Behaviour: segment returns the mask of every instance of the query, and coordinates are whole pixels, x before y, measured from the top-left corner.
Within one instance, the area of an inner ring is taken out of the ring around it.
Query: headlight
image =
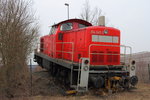
[[[108,30],[104,30],[104,34],[108,34]]]
[[[90,61],[86,60],[85,59],[84,64],[88,64],[89,62]]]
[[[131,63],[133,66],[135,63],[134,59]]]
[[[132,71],[135,70],[135,66],[131,66],[131,69]]]
[[[83,70],[84,68],[84,71],[87,71],[88,70],[88,66],[84,66]]]

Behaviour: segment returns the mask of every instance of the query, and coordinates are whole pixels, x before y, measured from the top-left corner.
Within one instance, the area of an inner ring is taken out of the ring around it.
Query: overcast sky
[[[121,43],[125,45],[132,46],[134,52],[150,51],[150,0],[89,0],[91,7],[92,8],[96,7],[100,8],[108,20],[109,24],[110,25],[114,27],[119,29],[121,32]],[[70,5],[70,18],[78,18],[82,10],[85,0],[34,0],[34,8],[36,12],[37,17],[38,17],[41,30],[40,35],[45,35],[49,33],[50,27],[53,24],[67,19],[67,7],[63,4],[65,3],[69,3]]]

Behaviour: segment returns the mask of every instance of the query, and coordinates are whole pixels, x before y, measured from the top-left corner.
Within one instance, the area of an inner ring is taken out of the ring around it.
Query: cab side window
[[[72,29],[73,27],[72,23],[65,23],[61,25],[60,30],[63,31],[67,31]]]
[[[52,27],[49,34],[55,34],[57,27],[56,26],[52,26]]]
[[[80,28],[84,28],[89,26],[83,24],[79,24],[78,27]]]

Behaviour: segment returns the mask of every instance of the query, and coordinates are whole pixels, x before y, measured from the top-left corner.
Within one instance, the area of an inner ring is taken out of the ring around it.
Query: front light
[[[84,64],[88,64],[89,62],[90,61],[86,60],[85,59]]]
[[[135,66],[131,66],[131,69],[132,71],[135,70]]]
[[[132,63],[133,66],[135,63],[134,59],[131,63]]]
[[[88,70],[88,66],[84,66],[83,70],[84,68],[84,71],[87,71]]]
[[[104,34],[108,34],[108,30],[104,30],[103,34],[104,32]]]

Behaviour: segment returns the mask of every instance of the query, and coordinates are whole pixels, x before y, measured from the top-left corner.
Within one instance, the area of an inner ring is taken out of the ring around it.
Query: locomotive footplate
[[[35,52],[34,58],[35,60],[39,58],[44,58],[49,61],[53,62],[59,65],[64,65],[62,66],[70,69],[71,69],[72,65],[73,66],[73,70],[75,71],[78,70],[79,66],[79,64],[71,61],[60,59],[56,59],[48,56],[44,54],[39,52]],[[105,70],[116,70],[117,73],[117,69],[119,73],[119,69],[120,70],[126,66],[124,65],[115,65],[117,66],[112,65],[108,65],[96,66],[90,65],[90,69],[89,70],[93,73],[97,73],[98,72],[99,74],[99,70],[101,73],[101,71],[106,72]],[[93,70],[97,70],[98,71],[93,71]]]
[[[55,59],[48,56],[42,53],[36,52],[35,53],[35,58],[34,58],[39,65],[49,70],[52,70],[54,75],[56,73],[62,76],[63,76],[63,80],[65,80],[69,81],[70,87],[74,88],[76,92],[84,91],[88,91],[88,89],[90,86],[95,88],[98,89],[105,89],[115,91],[113,90],[118,90],[118,88],[122,88],[126,89],[130,87],[130,86],[134,86],[137,84],[138,80],[136,76],[134,76],[134,72],[132,76],[128,69],[127,71],[127,66],[123,65],[107,65],[95,66],[89,65],[89,62],[81,62],[84,64],[82,65],[78,64],[80,63],[76,63],[69,61],[61,59]],[[53,70],[49,68],[51,62],[55,64]],[[73,92],[72,91],[68,93],[75,93]],[[82,58],[84,59],[88,59],[89,58]],[[85,63],[88,63],[88,67],[87,68],[87,64]],[[86,79],[85,77],[88,75],[88,76]],[[60,70],[55,70],[58,69]],[[87,60],[89,61],[91,60]],[[80,72],[80,76],[79,74]],[[67,86],[69,86],[68,84]]]

